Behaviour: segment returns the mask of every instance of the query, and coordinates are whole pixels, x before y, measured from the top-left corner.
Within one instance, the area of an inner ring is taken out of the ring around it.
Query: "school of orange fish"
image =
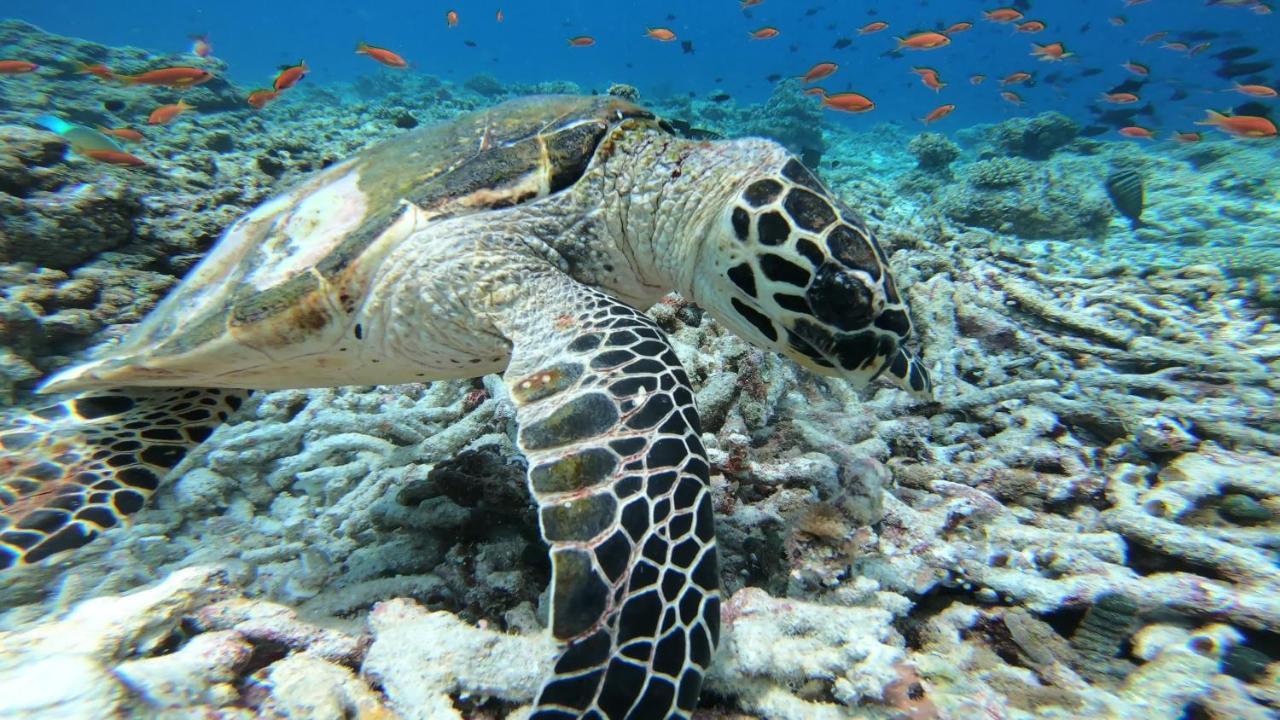
[[[209,81],[215,76],[205,69],[181,66],[160,68],[133,75],[119,74],[102,64],[84,65],[79,70],[105,82],[186,89]],[[805,93],[817,97],[824,107],[840,112],[863,113],[876,109],[872,99],[856,91],[829,93],[816,83],[834,75],[839,69],[837,62],[818,62],[799,78],[808,86]],[[1196,124],[1212,126],[1236,138],[1275,138],[1278,132],[1274,123],[1267,117],[1206,111],[1206,117]],[[960,21],[938,30],[920,31],[897,37],[895,51],[934,51],[951,45],[953,36],[973,28],[972,22]],[[246,105],[261,110],[303,79],[310,70],[304,60],[294,65],[281,67],[270,88],[257,88],[247,94]],[[1049,30],[1046,22],[1026,17],[1017,7],[1002,7],[982,12],[985,22],[1010,25],[1016,33],[1035,34]],[[360,42],[354,51],[390,68],[407,69],[411,65],[395,51]],[[1061,42],[1031,43],[1030,56],[1046,62],[1058,62],[1077,57]],[[181,100],[152,109],[146,121],[150,125],[164,125],[196,107]],[[95,160],[130,167],[146,166],[146,161],[130,153],[110,149],[80,153]],[[1031,72],[1017,71],[999,80],[1000,94],[1005,101],[1021,107],[1025,101],[1016,91],[1006,88],[1033,80]],[[1228,90],[1257,99],[1275,99],[1278,91],[1268,85],[1235,83]],[[0,59],[0,77],[38,72],[41,66],[24,60]],[[911,68],[925,86],[939,94],[947,85],[936,68],[920,66]],[[1261,15],[1273,11],[1264,0],[1210,0],[1210,4],[1245,8]],[[144,140],[143,133],[131,127],[98,128],[100,133],[132,144]],[[1108,92],[1099,97],[1101,102],[1124,106],[1142,100],[1133,92]],[[919,118],[926,126],[945,118],[956,109],[955,103],[944,103]],[[677,40],[677,33],[666,27],[645,27],[644,36],[665,44]],[[1157,132],[1150,128],[1130,124],[1116,131],[1125,137],[1154,140]],[[1164,42],[1160,47],[1193,56],[1209,48],[1208,42],[1191,46],[1177,42]],[[192,36],[192,54],[208,58],[214,50],[206,35]],[[783,31],[771,25],[748,32],[750,41],[766,41],[779,37]],[[887,30],[891,23],[876,20],[857,29],[862,37]],[[569,37],[568,46],[579,48],[595,47],[596,39],[589,34]],[[1130,60],[1121,66],[1131,74],[1145,78],[1151,71],[1144,65]],[[1201,141],[1200,132],[1174,132],[1174,140],[1185,143]],[[459,25],[459,12],[450,9],[444,17],[449,28]],[[1168,33],[1156,32],[1141,39],[1140,45],[1161,41]],[[742,10],[760,5],[766,0],[739,0]],[[975,73],[968,78],[971,85],[981,85],[987,76]],[[1126,7],[1144,4],[1151,0],[1121,0]],[[1108,19],[1114,25],[1125,25],[1125,17],[1117,15]],[[505,21],[502,9],[494,15],[497,23]]]

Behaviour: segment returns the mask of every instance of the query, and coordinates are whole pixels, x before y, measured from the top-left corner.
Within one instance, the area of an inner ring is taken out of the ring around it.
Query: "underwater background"
[[[850,1],[221,3],[15,2],[0,7],[0,407],[0,558],[14,566],[24,551],[17,533],[65,446],[28,444],[54,417],[33,392],[41,381],[127,335],[241,216],[288,187],[373,143],[529,94],[612,94],[642,103],[691,138],[769,137],[796,155],[879,236],[916,326],[910,345],[933,374],[934,400],[917,400],[881,381],[859,389],[753,347],[676,293],[646,311],[669,337],[696,390],[719,533],[724,633],[701,697],[697,718],[1276,718],[1280,709],[1280,142],[1276,138],[1278,23],[1270,0]],[[257,393],[171,471],[132,518],[77,548],[0,571],[0,717],[522,718],[553,658],[546,632],[550,569],[515,438],[515,410],[500,377],[472,380]]]

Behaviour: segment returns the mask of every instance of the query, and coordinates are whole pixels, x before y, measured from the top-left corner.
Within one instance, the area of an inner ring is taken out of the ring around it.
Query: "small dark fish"
[[[789,52],[793,53],[797,53],[800,48],[801,47],[797,44],[791,44],[788,49],[789,49]]]
[[[843,49],[851,46],[853,42],[851,38],[847,37],[839,37],[833,45],[833,49]]]
[[[1095,137],[1106,134],[1112,131],[1112,127],[1105,125],[1090,125],[1083,128],[1080,132],[1081,135],[1087,137]]]
[[[717,77],[713,79],[715,83],[721,83],[725,80],[724,79],[723,77]]]
[[[1272,63],[1261,61],[1260,62],[1244,63],[1230,63],[1222,66],[1213,73],[1217,76],[1225,79],[1229,79],[1245,75],[1252,75],[1264,72],[1272,67]]]
[[[1016,0],[1011,4],[1014,8],[1025,13],[1031,9],[1031,3],[1027,0]]]
[[[709,99],[714,102],[721,103],[731,100],[731,96],[727,93],[723,92],[719,92],[710,96]]]
[[[1079,32],[1084,33],[1090,30],[1091,26],[1091,22],[1086,22],[1080,27]]]
[[[1099,123],[1103,123],[1117,128],[1135,125],[1134,117],[1137,115],[1138,109],[1124,108],[1122,109],[1115,109],[1102,112],[1095,111],[1095,118]]]
[[[471,40],[464,40],[464,44],[465,46],[473,48],[477,47],[477,43],[475,41]]]
[[[1212,40],[1222,36],[1219,32],[1203,30],[1194,30],[1180,33],[1180,38],[1186,42],[1191,43]]]
[[[1257,116],[1270,118],[1272,112],[1272,108],[1260,102],[1254,101],[1250,101],[1232,108],[1232,115],[1240,115]]]
[[[805,10],[804,16],[809,17],[817,14],[821,9],[821,7],[811,7]]]
[[[693,41],[685,40],[681,42],[681,47],[684,54],[694,54],[694,46]]]
[[[675,132],[685,138],[695,140],[715,140],[722,139],[722,136],[712,131],[693,127],[688,121],[679,119],[672,119],[667,121]]]
[[[675,14],[668,14],[666,17],[666,21],[671,22],[676,20],[677,18]]]
[[[1253,47],[1243,46],[1237,46],[1213,55],[1214,58],[1226,61],[1232,61],[1239,60],[1257,53],[1258,49]]]
[[[1137,95],[1141,95],[1141,91],[1147,81],[1136,78],[1130,78],[1106,91],[1108,94],[1123,93],[1129,93]]]
[[[1145,191],[1143,178],[1139,172],[1131,167],[1122,167],[1113,169],[1105,181],[1106,192],[1116,210],[1130,220],[1131,228],[1136,230],[1144,225],[1141,218],[1145,205]]]
[[[1189,97],[1189,93],[1183,88],[1179,87],[1174,90],[1169,99],[1169,101],[1178,101],[1183,100]]]
[[[774,83],[779,81],[783,77],[779,74],[773,74],[766,77],[767,82]]]
[[[1082,76],[1087,77],[1094,76],[1102,73],[1103,72],[1101,68],[1086,68],[1081,72]]]
[[[1155,106],[1151,103],[1149,103],[1138,109],[1137,114],[1142,115],[1150,116],[1154,116],[1155,112]]]

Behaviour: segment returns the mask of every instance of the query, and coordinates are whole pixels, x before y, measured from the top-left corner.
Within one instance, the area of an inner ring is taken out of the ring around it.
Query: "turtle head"
[[[913,330],[908,308],[894,283],[885,254],[864,222],[831,194],[800,161],[766,140],[731,141],[759,158],[762,150],[772,158],[763,165],[753,161],[752,171],[740,179],[700,247],[696,273],[689,283],[695,300],[741,336],[759,346],[777,350],[810,370],[864,384],[883,374],[917,397],[929,397],[932,385],[922,363],[902,345]]]

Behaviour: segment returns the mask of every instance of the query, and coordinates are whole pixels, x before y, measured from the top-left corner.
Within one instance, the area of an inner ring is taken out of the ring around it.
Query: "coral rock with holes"
[[[1154,716],[1266,717],[1276,706],[1274,554],[1276,490],[1266,483],[1280,442],[1274,415],[1280,330],[1268,305],[1275,252],[1259,243],[1280,208],[1254,195],[1276,166],[1265,145],[1221,142],[1150,151],[1084,139],[1031,147],[1027,178],[1100,192],[1112,161],[1136,163],[1148,184],[1146,218],[1168,229],[1160,233],[1111,221],[1090,241],[1017,238],[1012,216],[983,219],[993,230],[958,222],[928,197],[895,192],[917,163],[906,149],[913,134],[883,125],[867,133],[829,124],[821,177],[879,233],[880,248],[921,329],[923,357],[944,391],[932,405],[877,386],[864,394],[752,346],[736,333],[787,336],[785,322],[744,312],[727,322],[695,291],[668,296],[649,312],[685,368],[701,411],[726,598],[751,585],[769,591],[750,631],[814,652],[751,665],[751,676],[712,673],[699,706],[712,717],[762,716],[759,693],[774,707],[855,717],[1130,717],[1136,708]],[[61,618],[83,597],[117,594],[196,562],[217,561],[247,591],[321,619],[327,632],[296,627],[277,604],[246,612],[235,598],[193,618],[224,619],[186,632],[237,633],[263,652],[246,666],[245,696],[261,699],[268,681],[286,687],[254,709],[340,707],[354,716],[370,696],[410,712],[416,703],[478,717],[524,713],[556,651],[543,633],[557,600],[543,593],[553,570],[537,542],[539,516],[509,484],[527,468],[517,448],[516,408],[504,382],[491,375],[482,398],[467,381],[262,393],[181,464],[129,526],[100,535],[69,561],[54,557],[0,581],[0,625],[20,633]],[[423,74],[366,75],[346,96],[332,86],[300,87],[265,114],[242,113],[175,127],[185,147],[169,149],[180,178],[212,189],[166,198],[156,206],[166,234],[146,239],[176,260],[120,260],[132,275],[93,274],[111,298],[102,325],[113,338],[120,316],[138,320],[148,301],[115,289],[108,279],[180,275],[204,250],[182,227],[204,228],[204,245],[239,212],[198,205],[249,206],[281,184],[391,132],[403,110],[424,121],[489,104],[473,92]],[[71,342],[49,349],[37,317],[94,307],[77,271],[19,270],[6,285],[25,287],[3,311],[3,347],[43,369],[66,362]],[[871,646],[885,659],[849,706],[834,694],[834,674],[808,660],[857,657],[857,650],[821,632],[855,616],[889,623]],[[662,114],[735,136],[766,108],[674,99]],[[761,302],[795,303],[782,263],[754,258],[728,280]],[[422,606],[375,631],[385,652],[359,676],[347,658],[367,642],[366,617],[374,604],[399,596]],[[961,130],[957,174],[995,153],[1027,154],[1027,144],[972,145]],[[407,632],[428,615],[446,637],[469,637],[466,654]],[[116,173],[66,155],[62,165],[35,165],[39,182],[58,180],[59,171]],[[313,637],[324,658],[283,668],[278,652]],[[792,264],[803,258],[812,231],[799,228],[796,238],[764,250]],[[760,237],[756,217],[785,203],[783,193],[761,207],[742,201],[747,241]],[[890,477],[844,475],[846,464],[867,461],[886,467]],[[183,635],[162,643],[163,652],[188,658]],[[72,338],[86,327],[68,315],[54,323]],[[421,653],[424,668],[392,652],[399,645]],[[733,646],[736,618],[729,612],[722,645]],[[181,664],[219,677],[228,665]],[[755,687],[758,695],[720,690],[729,684]],[[235,126],[234,149],[215,136]],[[493,658],[517,658],[494,674]]]
[[[618,97],[542,96],[514,100],[381,142],[306,178],[234,223],[177,288],[122,341],[46,380],[42,393],[81,392],[62,404],[15,418],[0,440],[18,476],[7,484],[0,544],[6,566],[37,564],[83,545],[135,514],[163,476],[254,391],[378,382],[442,381],[502,373],[525,471],[505,472],[503,460],[474,448],[426,474],[426,485],[387,501],[386,483],[403,477],[420,447],[386,440],[397,433],[392,412],[372,421],[381,434],[359,425],[319,438],[269,471],[262,493],[287,516],[311,502],[342,501],[368,476],[383,502],[353,516],[331,507],[352,545],[362,522],[422,522],[402,505],[428,505],[450,531],[488,536],[472,508],[511,530],[460,574],[458,549],[423,538],[422,568],[449,563],[437,573],[372,579],[360,592],[332,593],[333,548],[290,542],[241,552],[276,597],[339,616],[364,607],[372,594],[397,590],[478,614],[490,613],[502,599],[466,590],[469,572],[516,595],[528,593],[527,578],[509,570],[532,538],[527,514],[499,510],[520,502],[506,486],[523,475],[536,503],[540,536],[550,547],[548,626],[559,655],[535,698],[536,715],[690,715],[719,639],[720,573],[707,459],[690,379],[659,326],[640,311],[676,289],[752,344],[783,354],[815,372],[862,384],[882,376],[920,398],[932,392],[928,374],[905,343],[913,331],[908,309],[872,231],[780,144],[760,139],[701,142],[678,137],[651,112]],[[182,480],[174,499],[189,504],[229,499],[228,471],[216,466]],[[246,434],[238,468],[297,439],[278,426]],[[164,530],[138,538],[137,553],[150,563],[180,562],[181,548],[158,541]],[[224,536],[254,510],[241,504],[217,522]],[[767,435],[771,418],[764,412],[743,413],[755,434]],[[474,426],[457,425],[442,434],[459,439]],[[656,197],[641,211],[629,197]],[[476,417],[485,403],[462,400]],[[303,494],[275,492],[292,484]]]

